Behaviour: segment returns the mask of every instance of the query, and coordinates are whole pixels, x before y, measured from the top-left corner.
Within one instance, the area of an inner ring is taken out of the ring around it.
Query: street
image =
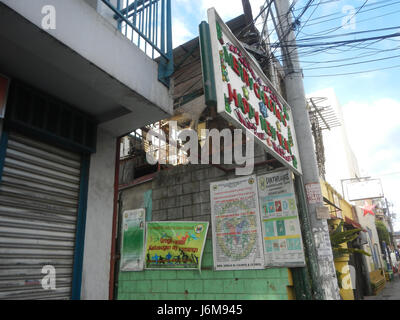
[[[376,296],[366,296],[365,295],[364,300],[400,300],[400,279],[399,274],[396,274],[394,280],[386,283],[385,288]]]

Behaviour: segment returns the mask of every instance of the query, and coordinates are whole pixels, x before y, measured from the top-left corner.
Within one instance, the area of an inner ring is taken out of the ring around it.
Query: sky
[[[328,88],[333,88],[342,107],[349,141],[357,159],[362,176],[381,179],[385,196],[392,205],[390,212],[398,214],[394,226],[395,231],[400,231],[400,87],[398,81],[400,70],[400,36],[380,40],[357,42],[321,51],[324,47],[299,47],[299,57],[304,76],[304,83],[306,94]],[[355,40],[392,34],[400,32],[400,0],[315,0],[300,18],[300,25],[295,32],[299,45],[339,41]],[[198,25],[207,19],[207,8],[214,7],[225,22],[243,13],[241,0],[172,0],[173,16],[173,41],[175,47],[198,36]],[[299,0],[294,4],[293,17],[299,17],[308,0]],[[255,18],[265,0],[250,0]],[[271,42],[277,41],[274,32],[271,36]],[[255,22],[258,27],[262,24],[261,20]],[[378,29],[387,29],[373,32],[369,31]]]

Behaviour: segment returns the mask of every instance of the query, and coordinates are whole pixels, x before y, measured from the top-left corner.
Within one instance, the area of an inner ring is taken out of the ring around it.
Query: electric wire
[[[364,11],[357,13],[359,14],[363,14],[367,12],[382,8],[386,8],[393,5],[397,5],[400,4],[400,1],[396,1],[391,3],[376,7],[368,9],[369,10],[362,10]],[[342,16],[330,19],[323,20],[318,22],[308,24],[308,27],[325,23],[330,21],[334,21],[340,19],[342,19],[346,17],[346,15],[344,15]],[[333,15],[341,14],[343,12],[337,12],[326,16],[325,17]],[[328,30],[324,30],[317,33],[317,34],[330,30],[329,28]],[[321,17],[310,20],[312,21],[323,18]],[[373,4],[369,4],[369,6],[372,6],[376,4],[377,3],[371,3]],[[361,6],[357,8],[359,9],[363,8]],[[366,21],[367,20],[362,20],[362,21]],[[367,7],[368,5],[364,6]],[[357,21],[360,22],[362,22],[361,21]],[[382,1],[385,2],[387,1]]]
[[[282,54],[276,56],[276,51],[284,49],[294,51],[297,47],[299,54],[299,58],[297,62],[311,64],[304,68],[305,71],[312,70],[338,68],[371,63],[398,58],[400,55],[395,55],[382,57],[366,60],[361,59],[370,56],[390,52],[400,49],[397,47],[388,49],[376,48],[373,45],[384,40],[400,41],[394,38],[400,37],[400,32],[390,34],[380,35],[357,39],[333,41],[322,41],[334,38],[342,38],[361,34],[385,31],[400,28],[400,26],[367,30],[338,34],[332,34],[343,27],[344,25],[308,35],[301,31],[304,29],[316,25],[323,25],[327,22],[338,18],[321,20],[321,19],[338,15],[337,13],[312,18],[320,5],[338,1],[320,1],[314,4],[309,0],[306,5],[301,8],[294,8],[293,6],[296,2],[294,1],[287,12],[278,15],[275,8],[275,14],[271,11],[275,5],[274,1],[265,1],[263,9],[257,17],[268,8],[274,16],[279,17],[286,16],[291,13],[294,18],[293,28],[300,19],[312,7],[315,7],[306,20],[296,32],[296,45],[286,44],[282,45],[278,36],[278,40],[270,44],[274,56],[279,59],[283,58]],[[370,3],[366,0],[362,5],[358,7],[348,20],[350,20],[359,14],[378,9],[400,4],[400,1],[390,2],[385,0],[374,3]],[[304,57],[322,54],[343,54],[349,51],[364,51],[359,55],[341,59],[329,59],[325,61],[313,61],[303,60]],[[399,65],[389,67],[353,72],[329,74],[312,75],[305,75],[305,77],[329,77],[365,73],[400,67]],[[271,37],[274,32],[277,33],[277,29],[281,28],[283,19],[279,19],[267,37]],[[394,13],[394,11],[385,14],[372,17],[366,20],[361,20],[356,22],[368,21]],[[352,60],[357,60],[352,63],[347,63],[331,65],[329,64]],[[283,35],[282,39],[285,39],[291,30],[289,29]],[[307,36],[299,39],[298,34],[303,34]],[[264,25],[268,22],[266,20],[260,23]],[[317,21],[319,22],[309,24],[310,21]],[[300,12],[296,19],[296,12]],[[343,17],[339,13],[339,19]]]
[[[400,65],[397,65],[393,66],[382,68],[375,69],[362,71],[357,72],[353,72],[336,74],[331,74],[313,75],[303,75],[307,78],[316,77],[328,77],[339,76],[350,75],[366,73],[374,72],[384,70],[398,68],[400,67]]]
[[[319,69],[332,68],[336,68],[345,66],[362,64],[367,63],[374,62],[391,59],[400,57],[400,55],[395,55],[397,56],[383,57],[385,58],[374,59],[358,62],[356,62],[345,64],[329,66],[314,67],[308,68],[303,68],[303,70],[312,70]]]

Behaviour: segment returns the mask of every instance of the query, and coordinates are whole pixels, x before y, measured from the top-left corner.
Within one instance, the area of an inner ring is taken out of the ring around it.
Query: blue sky
[[[362,175],[381,178],[385,195],[394,206],[391,210],[399,215],[395,227],[400,232],[400,87],[398,79],[400,72],[400,36],[371,43],[367,42],[353,43],[353,47],[343,46],[324,52],[315,53],[315,48],[303,48],[298,50],[305,78],[304,82],[306,93],[310,93],[327,88],[333,88],[342,106],[349,139],[359,163]],[[349,40],[392,34],[400,31],[400,1],[394,0],[315,0],[314,5],[309,8],[300,19],[302,23],[296,33],[300,43],[308,43]],[[220,16],[226,21],[242,14],[241,0],[172,0],[173,14],[174,47],[198,36],[198,24],[206,19],[207,8],[215,7]],[[250,0],[253,10],[253,16],[257,15],[265,0]],[[298,16],[308,0],[298,0],[294,7],[294,16]],[[337,37],[335,35],[379,29],[393,28],[386,30]],[[351,73],[384,68],[371,72],[340,76],[327,76],[334,74]],[[314,39],[318,36],[335,36],[331,38]],[[375,62],[359,63],[363,61],[381,59]],[[351,18],[351,24],[342,23]],[[315,38],[310,41],[300,39]],[[354,15],[361,6],[361,11]],[[276,40],[273,33],[272,42]],[[336,59],[336,62],[325,63]],[[339,67],[338,65],[351,64],[345,66]],[[262,22],[257,20],[258,25]]]

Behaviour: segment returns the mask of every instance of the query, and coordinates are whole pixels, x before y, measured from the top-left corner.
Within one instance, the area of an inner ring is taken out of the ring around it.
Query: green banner
[[[146,228],[146,246],[145,265],[146,269],[200,269],[201,265],[201,260],[207,234],[209,222],[180,222],[148,222]]]
[[[135,210],[131,210],[123,212],[122,231],[122,239],[121,258],[121,262],[120,267],[121,271],[140,271],[144,269],[143,252],[145,235],[144,237],[145,225],[145,215],[146,217],[145,209],[139,209]]]

